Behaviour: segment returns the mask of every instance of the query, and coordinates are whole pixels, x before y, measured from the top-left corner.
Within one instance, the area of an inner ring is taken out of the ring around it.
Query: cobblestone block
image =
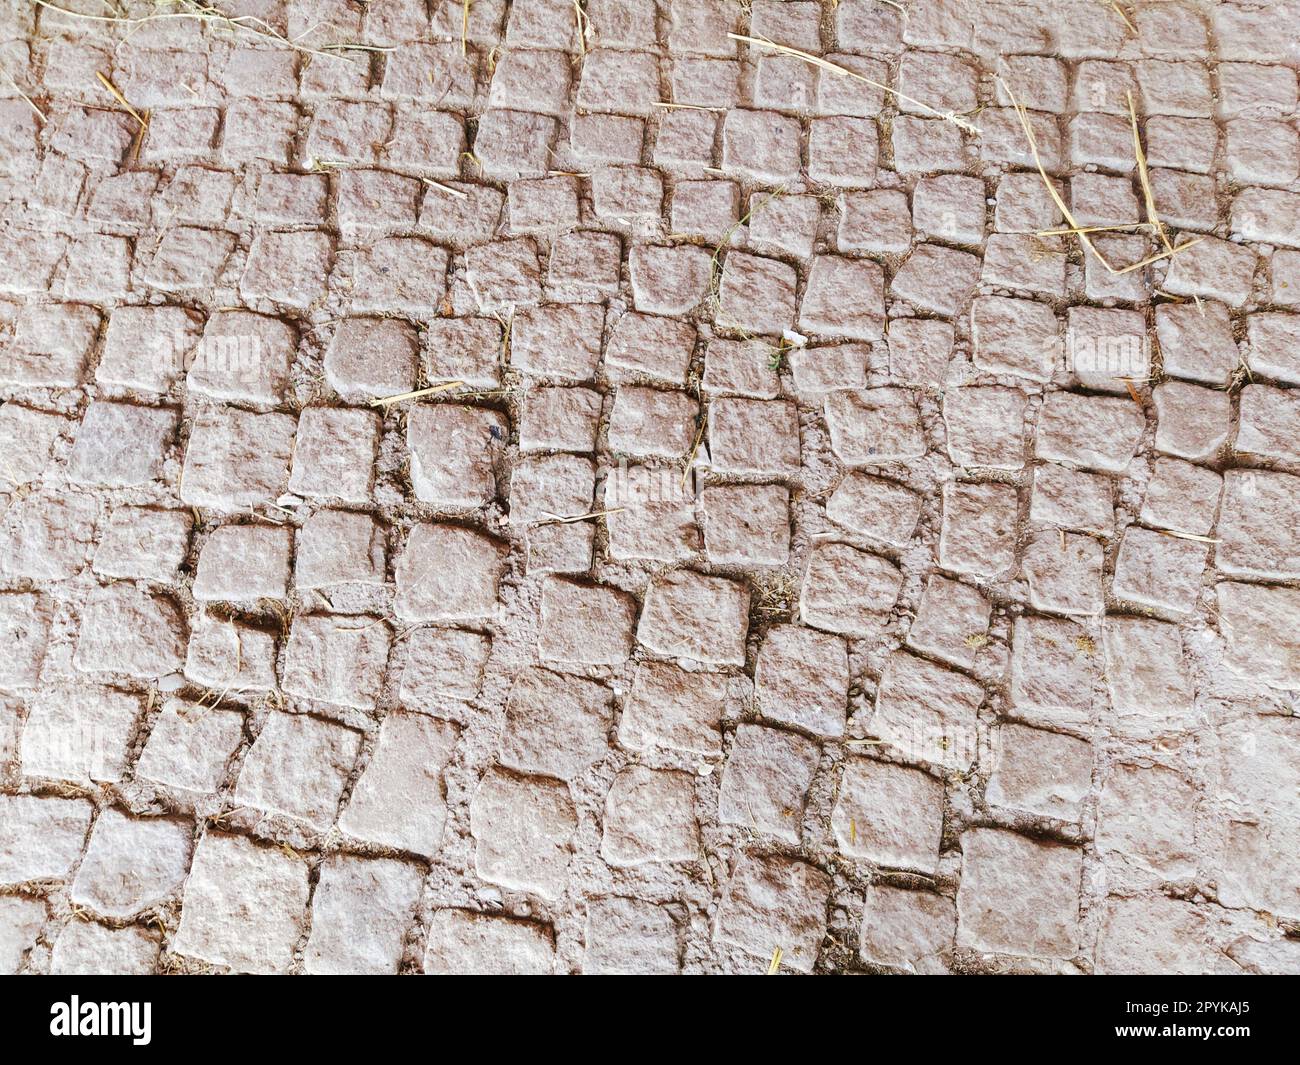
[[[625,384],[617,389],[608,427],[609,446],[615,451],[638,457],[659,456],[673,458],[685,454],[694,443],[698,404],[687,392],[662,390]]]
[[[708,576],[689,570],[673,570],[650,580],[637,629],[637,640],[654,653],[714,665],[740,665],[744,662],[750,595],[745,583],[727,578]]]
[[[607,734],[612,724],[611,693],[599,683],[533,668],[520,674],[512,686],[507,705],[507,716],[499,753],[500,764],[518,771],[569,780],[579,776],[608,752]]]
[[[977,712],[984,700],[983,688],[963,674],[936,665],[915,655],[900,651],[890,656],[881,677],[870,727],[872,734],[884,740],[894,752],[907,760],[966,771],[978,757],[976,721]]]
[[[338,821],[339,830],[356,839],[429,858],[438,852],[446,816],[444,770],[453,755],[458,734],[455,726],[420,714],[390,713],[380,726],[377,744]]]
[[[860,391],[833,392],[826,397],[823,406],[834,452],[846,465],[874,465],[917,458],[925,454],[926,446],[913,393],[906,389],[879,388]]]
[[[343,789],[360,747],[361,737],[359,733],[320,719],[301,714],[273,712],[269,715],[246,757],[234,793],[236,802],[275,815],[281,815],[299,820],[320,832],[334,824]]]
[[[331,855],[322,864],[320,878],[312,899],[311,936],[304,951],[303,968],[312,974],[396,974],[400,965],[406,931],[413,921],[422,879],[417,867],[385,858],[369,860],[343,855]]]
[[[907,636],[907,643],[925,654],[969,670],[975,663],[977,650],[985,642],[991,614],[991,604],[983,594],[968,585],[935,574],[928,580],[917,612]]]
[[[588,906],[583,964],[584,974],[633,974],[676,975],[681,969],[681,932],[672,908],[625,897],[608,896],[591,900]]]
[[[398,561],[395,574],[394,612],[401,620],[413,622],[458,622],[490,618],[496,611],[498,586],[504,562],[503,546],[492,537],[471,528],[449,525],[421,524],[413,528]]]
[[[701,843],[694,812],[694,786],[690,774],[631,765],[624,769],[614,778],[607,796],[601,848],[602,857],[612,866],[622,867],[653,863],[693,861],[699,857]]]
[[[96,821],[86,852],[70,891],[71,901],[110,918],[125,918],[165,900],[178,891],[189,869],[193,827],[189,822],[164,818],[131,818],[115,808],[104,811]]]
[[[1231,430],[1231,400],[1226,392],[1202,388],[1182,382],[1170,381],[1158,385],[1152,392],[1157,414],[1156,446],[1159,450],[1187,459],[1202,460],[1211,458],[1225,443]]]
[[[954,462],[966,466],[1013,470],[1024,466],[1026,396],[1021,390],[993,387],[973,387],[953,390],[945,395],[943,411],[948,438],[948,451]]]
[[[821,255],[814,257],[800,307],[798,323],[799,328],[813,334],[871,341],[882,339],[884,320],[883,297],[884,279],[880,267],[870,261],[854,260],[837,256]]]
[[[510,352],[511,365],[524,373],[573,381],[587,381],[593,376],[600,357],[600,345],[603,328],[603,310],[597,307],[572,306],[539,308],[522,312],[512,326]]]
[[[190,792],[206,794],[216,791],[225,780],[227,764],[244,738],[243,716],[239,712],[173,699],[167,702],[154,724],[137,765],[137,776],[141,779]]]
[[[1011,716],[1032,725],[1088,734],[1094,705],[1094,688],[1101,675],[1101,664],[1095,640],[1081,626],[1069,621],[1027,615],[1016,620],[1013,630],[1011,654]]]
[[[663,663],[646,662],[637,667],[630,693],[624,705],[618,731],[619,742],[635,751],[660,747],[708,756],[721,754],[720,725],[727,699],[725,678],[718,674],[691,672]]]
[[[0,883],[8,886],[35,880],[64,878],[81,853],[93,814],[92,805],[85,800],[29,795],[0,795]]]
[[[19,756],[24,776],[41,777],[87,785],[93,782],[113,783],[123,779],[133,735],[144,714],[144,707],[137,695],[116,689],[80,686],[66,691],[42,693],[31,699],[19,749]]]
[[[284,600],[288,591],[292,537],[289,529],[277,526],[255,525],[224,525],[213,531],[201,549],[192,593],[199,601],[251,601],[263,598]]]
[[[192,682],[211,689],[236,692],[269,691],[277,687],[276,661],[277,655],[276,638],[269,631],[231,619],[223,620],[208,614],[197,616],[191,630],[184,669],[184,676]]]
[[[942,823],[943,787],[939,781],[918,770],[855,757],[846,764],[832,818],[832,823],[839,848],[847,857],[868,860],[879,866],[933,872],[937,862]]]
[[[1142,413],[1129,399],[1089,396],[1076,393],[1055,392],[1046,397],[1039,416],[1036,452],[1040,458],[1107,472],[1122,473],[1133,458],[1146,426]]]
[[[310,516],[297,533],[294,566],[294,585],[299,592],[355,584],[379,585],[384,583],[386,547],[385,529],[369,514],[338,510],[320,510]]]
[[[943,518],[939,546],[939,564],[955,572],[980,577],[994,577],[1009,570],[1016,562],[1016,524],[1019,513],[1018,494],[1013,486],[994,483],[953,482],[945,485],[943,492]]]
[[[1099,535],[1110,535],[1114,525],[1113,489],[1110,479],[1099,474],[1093,474],[1046,462],[1034,469],[1029,513],[1032,521],[1056,525]]]
[[[781,948],[781,963],[799,972],[811,972],[816,963],[826,928],[825,906],[830,892],[830,880],[822,870],[803,861],[777,856],[745,856],[725,888],[717,920],[715,938],[758,958],[770,960],[775,947],[768,949],[774,943]]]
[[[790,844],[798,845],[802,832],[802,821],[809,790],[820,759],[820,749],[817,743],[790,732],[752,725],[741,725],[736,730],[723,774],[717,815],[723,823],[742,826]]]
[[[956,928],[956,911],[951,899],[931,892],[907,890],[875,883],[867,894],[860,940],[860,956],[867,962],[925,974],[945,972],[944,958],[952,949]]]
[[[553,971],[555,950],[553,935],[549,927],[537,923],[455,909],[440,909],[432,916],[424,960],[424,972],[431,974],[533,975],[547,975]]]
[[[182,501],[192,506],[209,507],[221,510],[239,510],[253,504],[276,500],[287,486],[291,453],[296,424],[292,416],[276,413],[258,414],[234,409],[200,411],[192,426],[181,479],[180,494]]]
[[[958,927],[957,944],[968,948],[1023,956],[1066,959],[1074,956],[1078,946],[1078,897],[1081,874],[1081,854],[1079,849],[1043,843],[1002,829],[974,829],[962,836],[962,877],[957,896]]]
[[[708,432],[713,468],[721,473],[758,475],[791,474],[798,470],[800,459],[798,415],[794,404],[783,401],[770,401],[728,397],[716,399],[710,404],[708,414]]]
[[[298,857],[291,857],[277,848],[257,844],[243,837],[212,833],[204,836],[197,848],[190,877],[186,883],[180,927],[171,946],[179,954],[240,971],[259,973],[284,973],[291,968],[295,948],[304,928],[309,891],[307,862]]]
[[[566,784],[546,778],[515,776],[492,769],[484,777],[470,805],[470,830],[476,842],[475,867],[480,877],[509,889],[532,892],[546,899],[556,899],[562,894],[578,819]]]
[[[749,333],[779,335],[790,328],[795,314],[795,293],[797,278],[794,269],[779,261],[734,251],[728,254],[723,268],[719,292],[718,320],[720,325]]]
[[[50,959],[50,973],[56,975],[148,975],[154,973],[160,952],[160,939],[136,925],[113,929],[91,922],[74,920],[65,925],[54,942]]]
[[[997,729],[993,743],[993,765],[986,793],[987,800],[993,805],[1048,817],[1077,822],[1082,814],[1082,805],[1090,790],[1093,766],[1093,751],[1090,743],[1067,735],[1006,723]]]
[[[84,611],[73,661],[76,668],[82,672],[115,673],[150,679],[160,677],[180,667],[186,635],[186,620],[175,602],[168,598],[125,585],[111,585],[93,594]]]
[[[492,459],[499,455],[510,435],[505,415],[488,409],[448,404],[415,407],[407,415],[407,439],[410,452],[410,477],[416,499],[443,507],[458,508],[477,508],[493,501],[498,493]]]
[[[803,623],[825,631],[852,636],[867,636],[878,631],[897,600],[902,581],[901,572],[886,559],[843,543],[826,542],[816,545],[809,556],[799,601],[799,617]]]
[[[844,640],[793,625],[780,625],[768,631],[759,653],[755,675],[755,685],[759,708],[764,717],[779,724],[792,726],[819,736],[834,737],[843,735],[849,683],[848,658]]]

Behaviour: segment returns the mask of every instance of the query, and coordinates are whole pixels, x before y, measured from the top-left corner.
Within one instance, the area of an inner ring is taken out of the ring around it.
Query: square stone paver
[[[295,949],[305,926],[309,889],[307,864],[301,857],[291,857],[279,848],[253,842],[243,837],[210,833],[200,841],[184,892],[180,926],[172,946],[177,953],[238,971],[257,973],[281,973],[289,971]]]

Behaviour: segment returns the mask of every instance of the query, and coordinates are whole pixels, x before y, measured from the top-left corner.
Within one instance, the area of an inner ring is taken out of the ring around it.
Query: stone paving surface
[[[225,22],[186,3],[0,0],[0,474],[0,969],[24,971],[515,972],[1295,972],[1300,970],[1300,212],[1296,2],[588,0],[227,0]],[[1041,162],[1100,255],[1082,249],[1041,180],[1013,101],[1023,102]],[[1154,208],[1178,254],[1123,271],[1163,250],[1135,159],[1128,99],[1139,116]],[[830,70],[728,32],[828,57]]]

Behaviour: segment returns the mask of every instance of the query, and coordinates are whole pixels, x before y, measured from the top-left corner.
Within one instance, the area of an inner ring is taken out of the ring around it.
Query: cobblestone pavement
[[[650,0],[229,0],[217,9],[129,0],[0,1],[0,461],[4,480],[0,543],[0,970],[533,972],[1152,971],[1300,971],[1300,163],[1296,117],[1299,7],[1289,2]],[[1129,119],[1132,98],[1149,167],[1149,204]]]

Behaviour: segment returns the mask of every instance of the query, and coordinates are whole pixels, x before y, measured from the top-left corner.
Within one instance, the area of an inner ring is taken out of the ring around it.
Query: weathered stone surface
[[[1016,561],[1016,526],[1019,515],[1018,493],[1013,486],[995,483],[951,482],[943,490],[943,520],[939,545],[939,561],[942,566],[955,572],[982,578],[996,578],[1011,568]]]
[[[1101,664],[1095,640],[1081,626],[1069,621],[1026,615],[1015,622],[1012,638],[1011,669],[1011,714],[1027,723],[1085,733],[1091,721],[1094,704],[1094,685],[1100,676]]]
[[[312,899],[311,935],[304,952],[304,970],[316,974],[396,974],[401,961],[406,932],[413,920],[422,878],[416,866],[388,859],[365,859],[333,854],[322,863],[320,878]]]
[[[293,493],[312,498],[332,498],[354,504],[366,504],[371,499],[375,476],[374,466],[379,443],[381,424],[377,414],[364,410],[309,407],[300,416],[288,486]]]
[[[1153,975],[1197,975],[1225,971],[1225,960],[1215,947],[1209,925],[1201,911],[1186,902],[1156,894],[1150,896],[1130,898],[1111,897],[1107,902],[1098,946],[1096,971],[1100,974]]]
[[[956,911],[951,899],[931,892],[907,890],[876,883],[868,891],[864,911],[860,945],[860,955],[866,962],[926,974],[945,972],[943,958],[951,952],[956,928]]]
[[[151,594],[132,586],[119,584],[107,587],[94,594],[85,609],[74,658],[76,669],[92,673],[122,673],[141,678],[157,678],[180,667],[183,658],[186,630],[184,618],[177,604],[165,597]]]
[[[185,886],[180,926],[172,946],[177,953],[240,971],[259,973],[287,972],[292,964],[294,950],[303,930],[309,891],[307,862],[273,847],[255,843],[243,837],[208,832],[198,844],[190,877]]]
[[[925,454],[926,447],[913,394],[905,389],[884,388],[855,392],[836,392],[826,397],[824,408],[833,450],[846,465],[877,465],[916,458]]]
[[[726,707],[727,691],[725,678],[719,674],[684,671],[676,666],[661,663],[647,662],[637,668],[630,693],[624,705],[618,731],[619,742],[635,751],[659,747],[703,755],[715,755],[721,752],[720,723]]]
[[[1091,743],[1067,735],[1006,723],[997,729],[993,743],[993,764],[986,795],[990,804],[1075,822],[1079,819],[1083,802],[1091,786],[1093,756]]]
[[[637,630],[637,639],[656,654],[693,660],[712,665],[742,665],[745,657],[745,639],[748,625],[749,591],[743,583],[725,578],[707,576],[690,570],[674,570],[650,581]]]
[[[228,763],[244,738],[242,714],[234,711],[174,699],[168,701],[154,724],[137,765],[137,775],[140,779],[196,793],[213,793],[225,780]]]
[[[1078,848],[1045,844],[1005,830],[981,828],[966,832],[962,838],[962,875],[957,895],[958,945],[972,949],[1032,957],[1072,958],[1078,948],[1079,898],[1082,858]]]
[[[1113,882],[1144,883],[1150,886],[1187,879],[1196,872],[1195,833],[1197,798],[1194,786],[1176,772],[1156,766],[1121,764],[1112,766],[1104,779],[1098,803],[1097,847],[1110,870]]]
[[[458,732],[455,726],[419,714],[393,713],[386,716],[379,730],[377,744],[339,819],[339,830],[358,839],[429,858],[438,852],[446,816],[442,773],[453,755]]]
[[[70,899],[107,917],[124,918],[162,902],[178,891],[189,869],[192,847],[193,826],[190,822],[159,818],[130,818],[119,810],[109,809],[101,813],[94,826],[86,852],[70,891]]]
[[[12,885],[34,880],[63,878],[80,855],[93,813],[92,805],[85,800],[27,795],[0,795],[0,884]]]
[[[442,524],[419,524],[412,529],[397,562],[394,613],[405,622],[456,622],[492,618],[497,608],[497,589],[504,563],[504,548],[497,540],[472,528]]]
[[[1141,411],[1128,399],[1081,395],[1076,393],[1054,392],[1047,397],[1039,417],[1036,452],[1040,458],[1084,468],[1120,473],[1126,469],[1136,450],[1145,428]]]
[[[484,776],[470,804],[470,830],[476,842],[475,866],[479,876],[509,889],[533,892],[547,899],[557,899],[564,891],[565,877],[573,847],[572,842],[578,820],[567,785],[549,778],[517,776],[493,769]]]
[[[633,644],[633,630],[636,619],[636,602],[632,596],[615,588],[585,584],[559,577],[550,577],[543,583],[540,616],[538,654],[543,662],[594,665],[619,665],[629,657]]]
[[[1249,470],[1228,470],[1225,477],[1218,531],[1220,542],[1216,550],[1216,562],[1220,570],[1230,575],[1278,579],[1289,579],[1300,575],[1300,530],[1297,526],[1297,517],[1300,512],[1300,478],[1286,474]]]
[[[291,547],[291,531],[283,526],[251,525],[224,525],[213,531],[200,551],[196,575],[191,590],[197,601],[253,601],[260,599],[284,599],[288,593]]]
[[[100,400],[91,404],[84,416],[70,460],[70,477],[77,484],[116,487],[140,486],[156,479],[161,472],[168,447],[177,427],[178,417],[174,410],[161,407],[146,407]]]
[[[844,640],[795,625],[780,625],[769,630],[759,652],[755,675],[755,684],[760,712],[772,721],[802,729],[815,735],[833,737],[843,735],[849,682],[848,657]]]
[[[334,822],[344,786],[360,748],[361,735],[353,730],[308,715],[274,712],[268,716],[244,761],[234,793],[237,802],[273,814],[295,818],[320,831],[328,829]]]
[[[928,655],[967,669],[974,665],[977,651],[985,642],[991,614],[991,605],[987,598],[973,587],[935,574],[927,583],[918,611],[907,636],[908,645]]]
[[[1224,581],[1216,586],[1221,631],[1229,650],[1224,663],[1236,674],[1281,689],[1300,689],[1300,640],[1295,622],[1300,624],[1300,593],[1292,589]]]
[[[57,975],[145,975],[153,973],[157,964],[161,945],[157,936],[138,926],[130,926],[114,929],[89,921],[73,920],[67,923],[54,942],[51,954],[50,973]]]
[[[94,553],[92,567],[96,573],[109,577],[151,580],[161,583],[172,583],[188,552],[193,519],[189,512],[181,510],[166,510],[143,507],[121,506],[114,511]]]
[[[440,909],[432,916],[424,961],[424,970],[426,974],[527,975],[544,975],[553,972],[555,948],[551,928],[537,923],[455,909]]]
[[[509,433],[507,419],[498,412],[475,407],[442,404],[417,407],[407,415],[407,440],[411,455],[411,482],[417,499],[444,507],[476,508],[492,501],[497,491],[493,461],[508,440]]]
[[[832,824],[839,850],[848,857],[868,860],[877,866],[932,873],[937,865],[943,817],[943,786],[937,779],[915,769],[855,757],[845,764],[836,804],[832,814]]]
[[[200,412],[192,427],[181,480],[180,494],[182,501],[192,506],[236,510],[278,498],[287,486],[292,446],[297,422],[290,416],[277,413],[257,414],[233,409]]]
[[[921,657],[900,651],[890,656],[881,677],[876,700],[876,712],[870,723],[871,733],[883,740],[893,752],[910,761],[918,761],[965,771],[978,759],[976,715],[985,698],[981,686],[961,673],[936,665]]]
[[[0,593],[0,637],[9,650],[7,661],[0,665],[0,687],[7,690],[28,689],[36,686],[48,645],[52,610],[52,603],[44,597],[28,593]]]
[[[24,774],[31,777],[44,777],[84,784],[95,782],[116,782],[123,779],[133,735],[144,713],[144,705],[137,694],[110,688],[78,686],[69,690],[49,690],[29,700],[27,721],[23,731],[19,754]]]
[[[582,971],[586,974],[673,975],[681,969],[681,930],[671,908],[626,897],[606,896],[591,900],[588,906]]]
[[[0,17],[0,638],[0,804],[97,795],[66,831],[34,820],[0,847],[32,880],[0,878],[0,968],[74,973],[219,968],[355,972],[674,972],[787,971],[1289,971],[1300,966],[1286,930],[1300,915],[1293,692],[1300,691],[1300,204],[1293,4],[784,0],[559,0],[307,0],[252,6],[293,48],[268,48],[180,17],[118,28],[27,3]],[[146,835],[183,821],[200,851],[216,838],[247,855],[179,879]],[[1064,841],[1082,868],[1065,891],[1040,884]],[[137,850],[154,899],[109,884]],[[1131,98],[1150,171],[1151,211],[1135,175]],[[1158,212],[1179,254],[1160,260],[1160,241],[1131,223]],[[150,118],[142,142],[95,72]],[[961,843],[1015,829],[1029,852]],[[1081,253],[1066,221],[1102,230]],[[261,893],[261,866],[288,874]]]
[[[722,778],[718,815],[722,823],[742,826],[794,845],[801,840],[803,814],[809,789],[820,758],[820,748],[815,742],[790,732],[752,725],[741,725],[736,730]]]
[[[780,857],[745,856],[725,887],[714,937],[724,943],[736,946],[757,958],[769,962],[777,946],[781,948],[781,963],[799,972],[811,972],[817,960],[826,927],[826,903],[830,889],[830,878],[818,868],[801,861]]]
[[[460,629],[423,627],[418,629],[407,638],[408,658],[401,676],[399,693],[404,704],[409,709],[436,714],[439,703],[444,700],[473,700],[479,693],[491,649],[491,639],[479,633]]]
[[[364,616],[341,618],[320,614],[298,616],[293,622],[286,651],[283,684],[284,692],[298,697],[364,710],[376,706],[383,683],[391,642],[391,631],[383,619]]]
[[[501,764],[513,769],[569,780],[580,775],[605,756],[609,749],[607,735],[612,725],[611,697],[607,688],[595,682],[538,669],[520,672],[514,681],[507,704],[506,721],[500,744],[499,759]]]
[[[816,545],[810,553],[799,602],[799,615],[802,622],[815,628],[851,636],[866,636],[879,629],[896,603],[902,580],[900,571],[886,559],[841,543],[828,542]]]
[[[648,863],[695,861],[699,856],[701,844],[694,812],[694,788],[691,775],[679,772],[655,770],[632,764],[614,778],[607,796],[601,851],[602,856],[612,866],[632,866]]]
[[[12,504],[0,519],[0,572],[7,576],[52,581],[67,580],[83,570],[93,538],[100,507],[95,498],[80,494],[54,495],[29,495]]]

